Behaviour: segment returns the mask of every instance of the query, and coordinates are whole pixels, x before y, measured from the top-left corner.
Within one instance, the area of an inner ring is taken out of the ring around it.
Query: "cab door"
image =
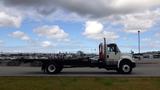
[[[111,52],[107,52],[107,55],[106,56],[109,61],[118,61],[120,57],[120,53]]]
[[[106,54],[107,62],[105,63],[112,64],[117,64],[119,59],[120,59],[120,52],[116,45],[115,44],[111,45],[113,44],[107,46],[107,50]]]

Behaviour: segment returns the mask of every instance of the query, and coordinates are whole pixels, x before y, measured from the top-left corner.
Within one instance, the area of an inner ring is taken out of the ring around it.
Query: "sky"
[[[105,36],[107,43],[116,43],[119,47],[122,52],[130,52],[131,50],[138,53],[138,36],[137,34],[140,30],[141,44],[141,52],[156,51],[160,51],[160,0],[93,0],[95,1],[87,0],[1,0],[0,3],[0,52],[52,52],[75,52],[80,50],[88,53],[92,53],[98,52],[98,44],[102,42]]]

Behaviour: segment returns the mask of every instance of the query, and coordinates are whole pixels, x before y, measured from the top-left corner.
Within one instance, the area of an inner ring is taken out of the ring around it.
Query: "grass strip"
[[[160,90],[160,77],[141,77],[137,78],[131,77],[115,77],[117,78],[113,77],[0,77],[0,90]]]

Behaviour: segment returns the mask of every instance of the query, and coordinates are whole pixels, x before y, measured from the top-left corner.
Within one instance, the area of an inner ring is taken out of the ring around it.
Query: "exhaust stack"
[[[104,38],[104,60],[106,60],[106,48],[107,50],[106,43],[106,38]]]

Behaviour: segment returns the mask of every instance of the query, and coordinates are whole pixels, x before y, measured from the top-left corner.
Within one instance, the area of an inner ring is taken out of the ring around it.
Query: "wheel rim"
[[[51,64],[53,65],[49,65],[48,68],[49,73],[50,72],[54,72],[56,69],[55,65]]]
[[[122,68],[123,72],[127,72],[126,73],[130,71],[130,66],[126,64],[125,65],[124,64]]]

